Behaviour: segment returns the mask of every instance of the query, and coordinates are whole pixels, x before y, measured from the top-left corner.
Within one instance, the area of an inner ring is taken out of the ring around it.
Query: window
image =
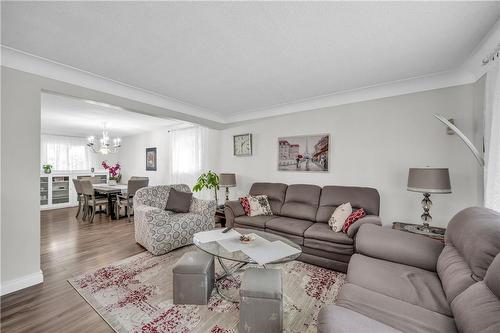
[[[65,171],[90,170],[91,167],[95,166],[95,159],[91,152],[86,148],[87,138],[47,135],[42,135],[41,140],[41,164],[51,164],[54,171]]]

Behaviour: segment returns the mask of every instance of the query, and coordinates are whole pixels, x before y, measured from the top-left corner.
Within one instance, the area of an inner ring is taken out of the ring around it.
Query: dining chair
[[[127,188],[127,192],[119,194],[117,194],[115,203],[116,215],[119,219],[120,215],[120,209],[124,206],[129,222],[131,221],[131,212],[133,208],[133,196],[135,195],[136,191],[143,187],[147,187],[149,183],[149,177],[132,177],[128,182]]]
[[[85,200],[84,216],[90,216],[89,220],[92,223],[98,206],[99,207],[105,206],[107,213],[109,208],[108,205],[108,200],[105,198],[97,198],[94,189],[90,180],[81,180],[80,183],[81,187]]]
[[[82,213],[82,217],[85,218],[83,211],[84,202],[85,200],[82,191],[80,180],[76,179],[72,179],[75,190],[77,194],[78,208],[78,210],[75,217],[78,218],[79,214]]]

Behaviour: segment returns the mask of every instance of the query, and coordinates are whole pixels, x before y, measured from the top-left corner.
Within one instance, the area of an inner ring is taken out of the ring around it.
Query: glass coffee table
[[[218,294],[223,298],[234,303],[239,302],[238,298],[225,295],[221,290],[221,285],[229,279],[237,285],[237,281],[233,275],[248,265],[258,265],[257,263],[240,250],[233,252],[228,251],[216,241],[201,243],[195,237],[193,240],[195,246],[205,252],[214,256],[222,268],[224,273],[216,278],[215,287]],[[235,228],[233,229],[243,235],[253,233],[271,242],[278,240],[300,251],[293,255],[279,259],[268,264],[267,265],[285,263],[297,259],[302,253],[301,247],[295,243],[281,236],[262,231],[251,229]],[[223,260],[231,261],[234,264],[226,264]],[[266,269],[266,265],[262,266]]]

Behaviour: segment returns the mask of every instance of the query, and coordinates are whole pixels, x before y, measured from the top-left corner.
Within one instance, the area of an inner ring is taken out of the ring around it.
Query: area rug
[[[193,332],[227,333],[238,332],[239,307],[237,303],[228,302],[219,296],[214,289],[208,305],[203,306],[193,305],[174,305],[172,301],[172,268],[178,259],[187,251],[197,251],[193,245],[162,256],[154,256],[145,252],[96,270],[84,274],[78,277],[68,280],[75,289],[99,314],[116,332],[136,332],[147,333],[180,332],[184,333]],[[334,303],[338,293],[344,282],[345,274],[318,267],[297,261],[293,261],[289,263],[271,266],[275,268],[281,268],[283,272],[284,310],[284,326],[286,332],[315,332],[318,313],[324,304]],[[241,280],[237,274],[235,282],[224,283],[222,292],[236,294]],[[216,265],[216,274],[220,274],[223,270]]]

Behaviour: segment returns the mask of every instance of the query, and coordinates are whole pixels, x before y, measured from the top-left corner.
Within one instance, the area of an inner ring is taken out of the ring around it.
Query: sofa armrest
[[[444,246],[439,240],[435,240],[424,236],[386,228],[382,228],[371,224],[366,224],[361,226],[356,238],[356,252],[375,258],[381,259],[420,268],[435,272],[438,258]]]
[[[372,224],[380,226],[382,226],[382,222],[380,217],[375,215],[368,215],[358,220],[351,225],[347,231],[347,235],[351,238],[354,238],[358,231],[360,227],[364,224]]]
[[[205,200],[193,197],[189,212],[201,215],[202,217],[203,230],[206,230],[205,226],[211,229],[215,227],[215,223],[216,201],[214,200]]]
[[[226,224],[227,227],[231,226],[231,228],[234,224],[234,220],[236,217],[245,215],[245,213],[243,209],[243,207],[239,201],[226,201],[224,211],[225,212]]]
[[[215,216],[216,206],[216,201],[214,200],[205,200],[194,197],[193,196],[191,205],[189,210],[190,212],[202,215],[209,216]]]

